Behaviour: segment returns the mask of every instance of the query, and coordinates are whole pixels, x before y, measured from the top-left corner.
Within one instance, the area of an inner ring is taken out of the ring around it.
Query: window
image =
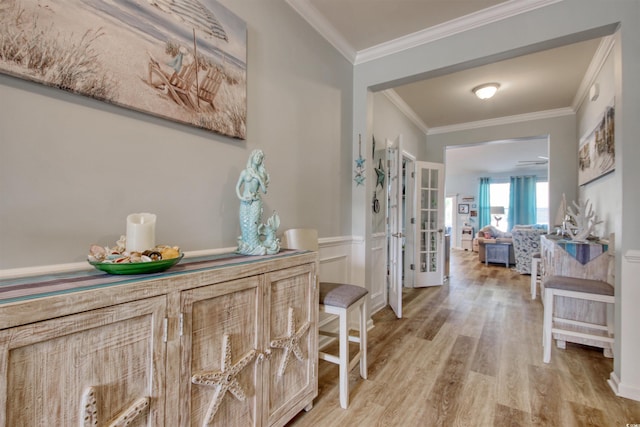
[[[506,182],[504,183],[490,183],[490,206],[502,206],[505,208],[505,212],[500,221],[497,222],[497,228],[503,231],[507,231],[508,225],[510,183]],[[495,215],[491,215],[491,224],[496,226],[496,222]]]
[[[451,232],[453,224],[453,217],[454,219],[453,210],[453,197],[449,196],[448,195],[445,199],[445,212],[444,210],[445,218],[445,225],[446,233],[444,234],[451,234]]]
[[[548,228],[549,220],[549,205],[548,186],[548,182],[542,182],[538,181],[536,185],[536,205],[537,209],[536,216],[537,220],[535,221],[539,224],[546,224]]]
[[[509,202],[510,182],[502,183],[490,183],[490,206],[503,206],[505,209],[505,213],[502,217],[497,228],[503,231],[507,231],[508,226]],[[536,224],[549,224],[549,208],[548,185],[548,181],[538,181],[536,184]],[[495,226],[496,222],[493,214],[491,224]]]

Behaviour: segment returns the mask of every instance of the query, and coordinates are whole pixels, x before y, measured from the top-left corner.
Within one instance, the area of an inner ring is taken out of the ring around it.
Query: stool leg
[[[339,384],[340,404],[343,409],[347,409],[349,404],[349,384],[348,371],[349,361],[348,318],[348,311],[345,310],[339,317],[339,366]]]
[[[547,288],[544,293],[544,297],[545,303],[544,303],[543,326],[543,363],[550,363],[551,350],[552,332],[552,321],[553,311],[554,295],[553,290]]]
[[[537,275],[539,260],[536,258],[532,258],[531,273],[531,297],[532,299],[536,299],[537,291]]]
[[[366,297],[364,301],[360,308],[360,370],[360,374],[363,379],[367,379],[367,321],[366,317],[367,307]]]

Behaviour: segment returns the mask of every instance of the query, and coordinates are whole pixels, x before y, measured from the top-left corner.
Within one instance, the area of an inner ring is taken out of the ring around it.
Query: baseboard
[[[611,372],[609,380],[607,381],[609,385],[614,392],[617,396],[626,398],[631,399],[636,401],[640,401],[640,388],[636,387],[631,387],[621,383],[616,373],[615,372]]]

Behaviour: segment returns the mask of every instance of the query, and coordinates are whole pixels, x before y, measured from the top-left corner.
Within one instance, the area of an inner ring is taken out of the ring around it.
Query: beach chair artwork
[[[159,61],[149,54],[148,77],[148,83],[163,92],[176,103],[181,106],[189,109],[198,111],[204,108],[208,105],[215,110],[215,106],[214,102],[224,76],[222,72],[218,67],[212,66],[203,67],[198,65],[195,61],[185,65],[181,65],[179,70],[166,71]],[[198,78],[198,68],[203,76],[200,82]],[[206,101],[201,104],[200,100]]]
[[[216,0],[115,0],[111,1],[81,0],[50,1],[45,8],[39,1],[0,1],[0,36],[6,55],[0,54],[0,72],[152,115],[234,138],[246,139],[247,117],[247,27],[244,21]]]

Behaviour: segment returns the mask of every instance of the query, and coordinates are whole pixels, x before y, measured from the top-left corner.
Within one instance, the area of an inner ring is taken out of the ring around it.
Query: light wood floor
[[[497,265],[483,266],[473,252],[453,251],[451,262],[451,279],[442,287],[405,290],[404,295],[404,319],[396,319],[389,307],[373,315],[374,327],[369,333],[368,358],[368,380],[361,380],[356,367],[350,374],[350,406],[346,411],[339,407],[336,365],[321,361],[319,367],[319,394],[311,411],[300,413],[288,426],[564,426],[625,426],[629,423],[640,423],[640,402],[616,397],[606,382],[613,368],[613,361],[594,348],[567,343],[566,351],[553,347],[551,364],[542,363],[542,306],[539,299],[530,300],[529,277]]]

